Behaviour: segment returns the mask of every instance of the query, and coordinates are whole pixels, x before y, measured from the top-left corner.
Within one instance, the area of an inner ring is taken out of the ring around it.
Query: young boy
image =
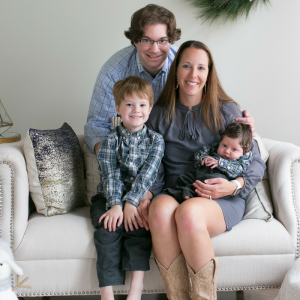
[[[252,131],[249,125],[238,123],[232,123],[226,127],[225,131],[221,134],[221,140],[219,144],[206,145],[198,149],[195,154],[196,170],[180,176],[177,180],[175,189],[168,188],[163,191],[175,198],[180,202],[190,198],[197,197],[193,183],[197,180],[204,182],[204,180],[212,178],[224,178],[228,180],[236,179],[238,177],[242,176],[243,173],[251,163],[253,158],[252,153],[249,148],[252,141]]]
[[[131,76],[116,82],[113,89],[117,114],[121,116],[123,122],[108,134],[102,142],[96,158],[99,164],[100,182],[98,186],[98,193],[92,198],[91,215],[93,225],[96,229],[94,239],[97,252],[97,272],[102,300],[109,300],[114,299],[112,286],[125,284],[125,271],[132,271],[132,279],[127,300],[134,300],[141,299],[143,284],[144,271],[149,270],[149,260],[152,246],[150,232],[141,227],[142,221],[137,211],[137,207],[140,201],[155,181],[160,163],[164,152],[164,141],[161,135],[147,128],[144,124],[147,120],[153,106],[154,99],[152,87],[148,82],[135,76]]]

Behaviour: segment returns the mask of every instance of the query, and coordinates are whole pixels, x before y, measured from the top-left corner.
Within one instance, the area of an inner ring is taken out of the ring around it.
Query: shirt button
[[[133,177],[129,178],[132,180],[133,180]]]
[[[123,137],[124,141],[126,138],[127,137]]]

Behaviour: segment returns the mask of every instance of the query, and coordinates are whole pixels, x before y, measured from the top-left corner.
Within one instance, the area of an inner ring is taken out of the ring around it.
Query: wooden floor
[[[274,300],[276,297],[279,291],[278,289],[271,289],[269,290],[244,291],[244,300]],[[61,296],[57,297],[50,297],[50,300],[99,300],[102,298],[99,296]],[[238,300],[235,292],[218,292],[217,296],[219,300]],[[158,295],[143,295],[141,300],[167,300],[166,294],[160,294]],[[35,298],[29,297],[31,298],[23,298],[26,300],[42,300],[42,297],[33,297]],[[126,300],[126,296],[116,296],[114,300]]]

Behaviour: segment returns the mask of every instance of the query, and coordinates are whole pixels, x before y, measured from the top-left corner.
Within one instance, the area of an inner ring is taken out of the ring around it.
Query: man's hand
[[[250,115],[249,111],[246,110],[242,112],[244,117],[242,118],[236,118],[235,121],[246,124],[250,125],[252,130],[252,135],[254,138],[255,134],[255,126],[253,117]]]
[[[142,219],[142,224],[138,224],[141,226],[139,227],[143,227],[147,230],[149,230],[148,216],[149,212],[149,208],[151,203],[150,201],[153,197],[153,195],[149,190],[141,200],[137,208],[139,214]]]
[[[104,228],[107,229],[108,227],[109,232],[114,231],[116,230],[116,226],[118,226],[119,227],[122,223],[123,219],[123,215],[122,208],[120,205],[113,205],[110,210],[109,210],[105,213],[99,218],[99,224],[104,218]]]
[[[126,232],[134,230],[133,225],[137,229],[139,228],[138,223],[142,223],[142,220],[139,215],[135,206],[129,202],[126,202],[124,208],[124,227],[126,231]]]
[[[196,180],[196,181],[193,185],[198,196],[210,199],[210,195],[212,199],[216,199],[224,197],[230,195],[234,194],[233,193],[236,189],[236,184],[227,180],[223,178],[215,178],[213,179],[209,179],[205,180],[205,184],[200,181]]]
[[[218,166],[219,162],[220,161],[211,157],[206,157],[202,160],[201,165],[204,165],[208,167],[210,166],[211,168],[212,169]]]
[[[95,146],[94,149],[95,154],[97,155],[98,152],[101,144],[99,141]]]

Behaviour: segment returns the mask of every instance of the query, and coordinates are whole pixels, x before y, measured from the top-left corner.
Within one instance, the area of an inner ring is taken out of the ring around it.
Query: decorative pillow
[[[97,187],[100,182],[100,177],[98,169],[98,162],[96,158],[96,156],[90,149],[87,144],[83,144],[83,150],[85,166],[85,176],[86,196],[85,201],[86,205],[91,205],[91,199],[97,192]]]
[[[267,169],[266,169],[263,177],[261,182],[259,182],[255,188],[251,192],[248,196],[246,200],[246,204],[245,213],[243,219],[261,219],[267,221],[271,221],[273,218],[272,213],[273,215],[273,209],[272,202],[269,185],[268,174]],[[255,139],[258,145],[259,150],[261,157],[264,161],[266,163],[269,157],[269,154],[262,141],[261,137],[256,133]]]
[[[38,213],[44,214],[46,216],[51,216],[66,213],[76,207],[84,205],[85,184],[84,181],[84,164],[80,146],[77,136],[70,126],[65,122],[61,128],[54,130],[43,130],[29,129],[28,133],[25,139],[24,150],[29,180],[29,188],[33,202],[34,202]]]

